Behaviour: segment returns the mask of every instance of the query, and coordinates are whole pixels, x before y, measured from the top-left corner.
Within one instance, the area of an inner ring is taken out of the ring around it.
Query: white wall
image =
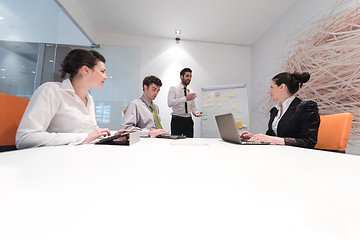
[[[175,44],[175,39],[146,38],[142,37],[118,35],[107,33],[98,32],[81,8],[76,2],[69,0],[56,0],[76,21],[79,25],[95,43],[102,45],[137,47],[141,47],[141,60],[139,86],[139,92],[142,92],[140,81],[147,75],[156,75],[162,80],[163,85],[159,94],[155,102],[158,104],[163,127],[170,130],[170,118],[171,110],[167,105],[167,96],[169,87],[180,83],[179,73],[182,68],[189,67],[193,69],[193,80],[189,87],[201,96],[201,88],[201,87],[212,85],[240,83],[250,83],[251,75],[251,47],[230,45],[215,44],[200,42],[194,42],[182,40],[180,44]],[[200,137],[200,119],[195,118],[195,137]],[[197,99],[198,110],[201,110],[201,97]]]
[[[242,82],[249,83],[251,76],[251,48],[242,46],[215,44],[200,42],[194,42],[181,40],[180,44],[176,44],[174,39],[147,38],[130,36],[114,35],[103,33],[95,35],[96,43],[117,46],[141,47],[141,60],[139,86],[139,93],[142,94],[141,82],[145,76],[152,75],[158,76],[162,80],[163,85],[159,94],[155,101],[158,105],[160,109],[160,117],[164,128],[170,130],[171,109],[167,105],[167,96],[169,88],[180,83],[179,72],[186,67],[190,67],[193,71],[193,77],[190,88],[197,93],[199,97],[196,101],[198,109],[201,111],[201,88],[205,86],[238,83]],[[199,118],[194,117],[195,123],[195,137],[200,137],[201,128],[200,127],[201,122]]]
[[[267,128],[268,114],[268,109],[265,111],[261,111],[261,106],[264,106],[264,96],[268,94],[270,80],[278,73],[282,71],[281,65],[286,57],[290,47],[298,35],[309,27],[312,22],[321,18],[324,14],[334,7],[337,0],[299,0],[288,10],[287,14],[283,15],[253,46],[252,57],[252,83],[250,91],[250,109],[252,109],[250,115],[251,131],[255,133],[260,132],[265,132]],[[358,1],[354,0],[352,1],[346,1],[342,8],[351,6]],[[347,150],[347,152],[354,152],[359,151],[356,149]]]

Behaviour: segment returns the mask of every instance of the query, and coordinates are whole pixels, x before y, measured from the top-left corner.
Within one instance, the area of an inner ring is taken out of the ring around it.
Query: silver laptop
[[[258,142],[248,141],[240,138],[238,131],[237,125],[235,121],[234,117],[232,113],[228,113],[228,114],[219,115],[215,116],[215,117],[220,134],[221,138],[225,141],[239,144],[254,145],[267,145],[271,143],[265,142]]]

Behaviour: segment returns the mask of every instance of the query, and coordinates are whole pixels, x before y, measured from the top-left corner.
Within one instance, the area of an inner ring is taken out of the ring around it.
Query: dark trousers
[[[184,135],[189,138],[193,138],[193,129],[194,123],[192,119],[192,117],[186,117],[172,116],[171,125],[171,134],[174,135]]]

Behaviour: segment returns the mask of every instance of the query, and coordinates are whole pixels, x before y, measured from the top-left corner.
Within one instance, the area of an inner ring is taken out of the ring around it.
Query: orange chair
[[[352,113],[339,113],[341,114],[324,115],[320,117],[320,125],[319,127],[317,143],[315,147],[316,149],[327,150],[345,153],[346,148],[350,133],[352,123],[353,115]]]
[[[15,143],[15,138],[16,132],[22,117],[30,99],[28,99],[0,93],[0,151],[16,150]]]

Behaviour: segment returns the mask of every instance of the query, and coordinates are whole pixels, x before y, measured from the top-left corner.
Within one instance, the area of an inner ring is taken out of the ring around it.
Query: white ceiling
[[[129,35],[137,35],[150,37],[171,38],[175,38],[175,29],[181,29],[180,39],[209,42],[244,45],[251,45],[282,15],[283,15],[296,0],[182,0],[72,0],[82,7],[82,11],[91,20],[97,31],[102,32],[108,32]],[[76,15],[72,17],[76,20]]]

